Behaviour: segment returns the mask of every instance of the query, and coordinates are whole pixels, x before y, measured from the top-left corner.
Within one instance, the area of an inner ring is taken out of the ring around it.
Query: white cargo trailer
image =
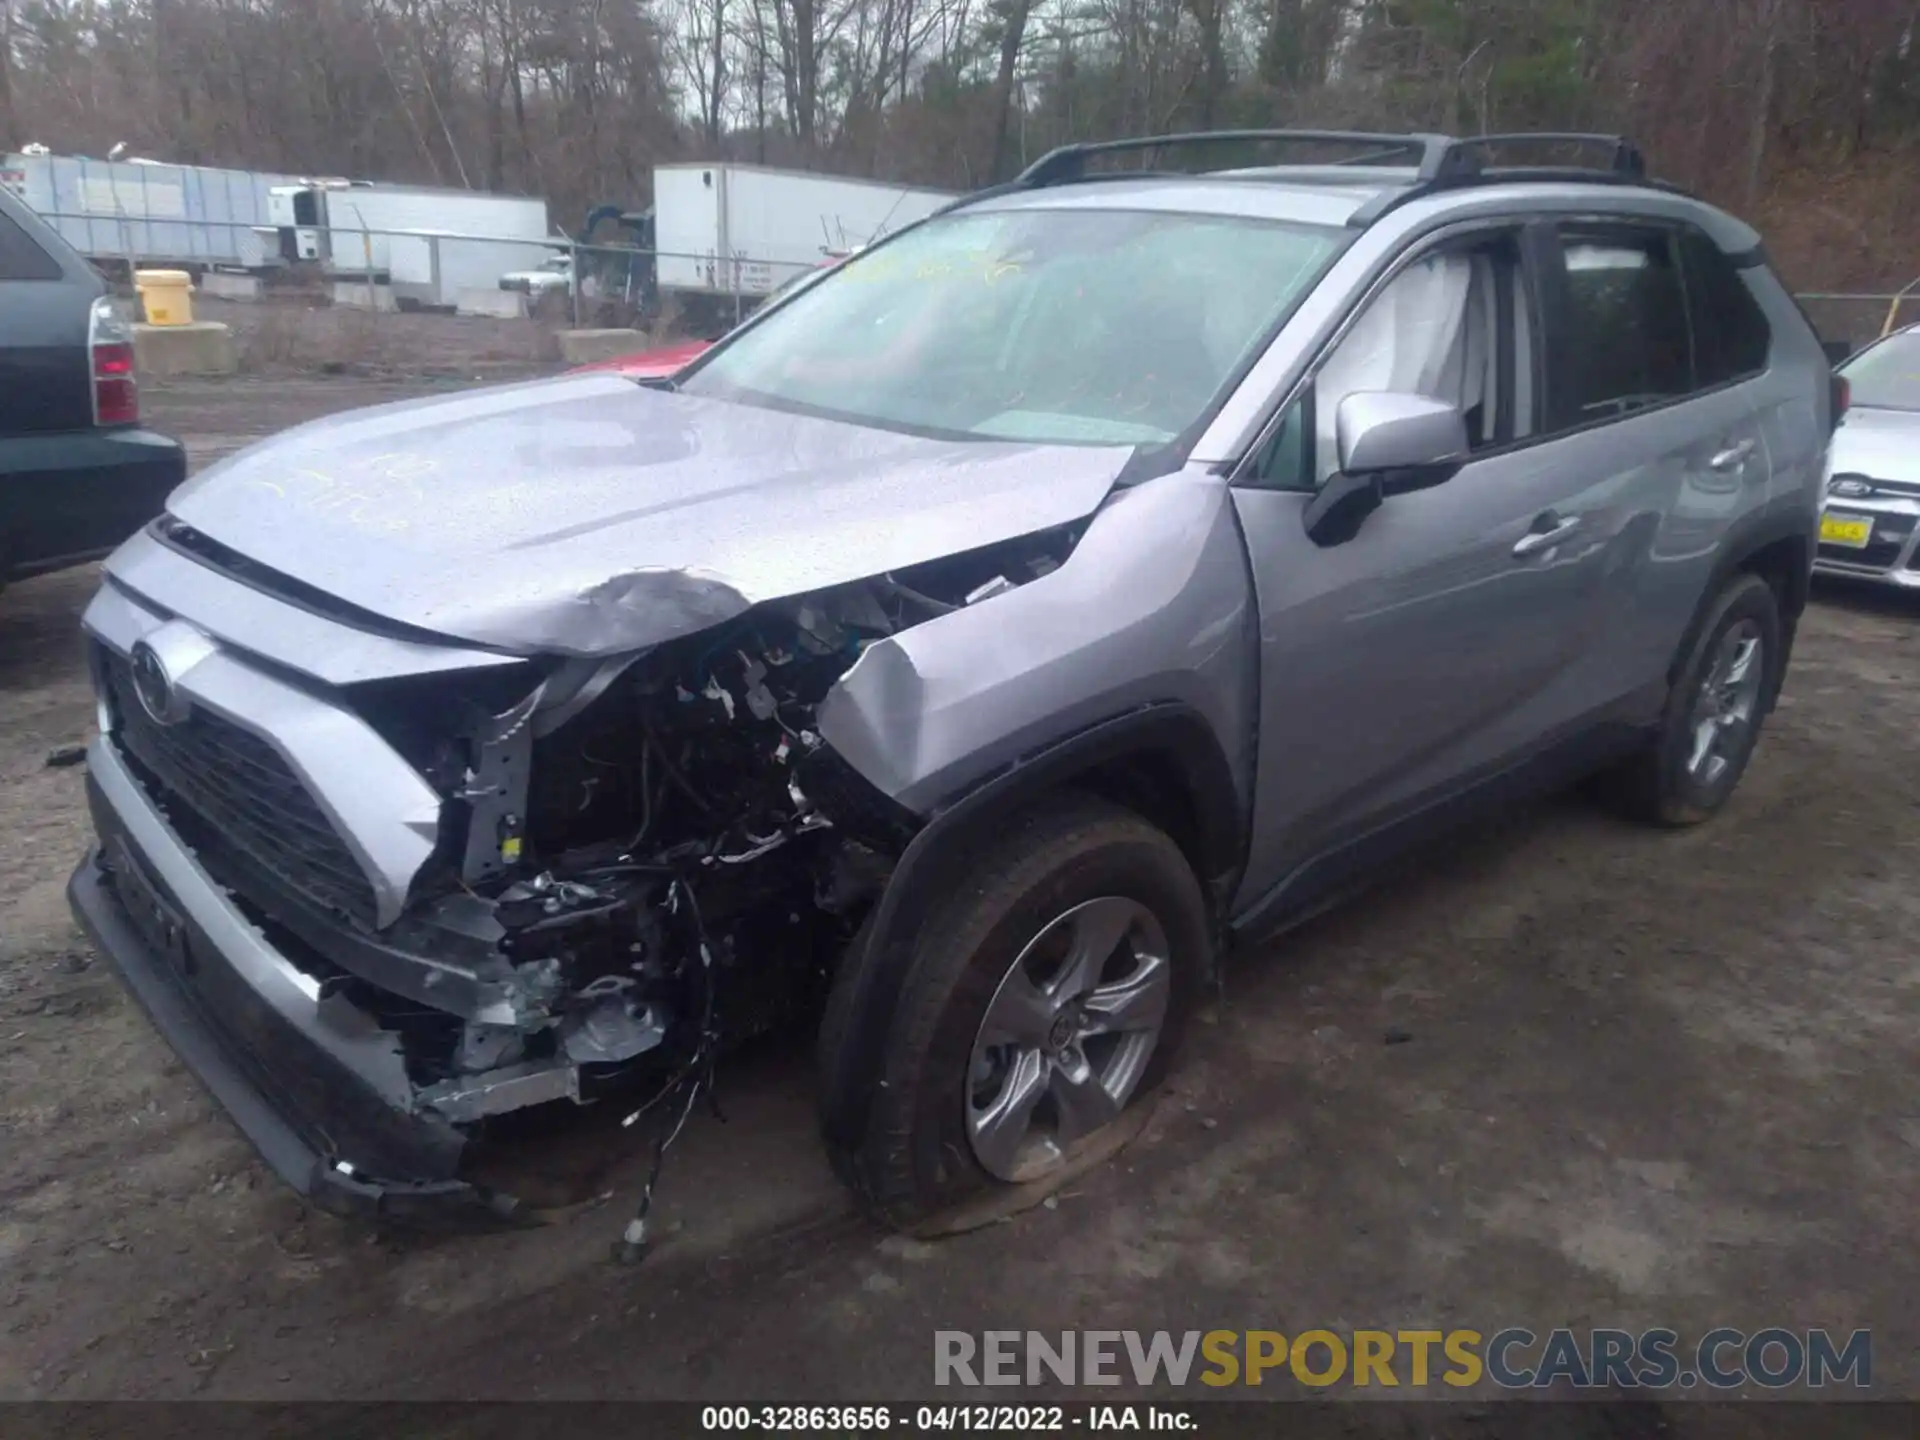
[[[654,231],[657,281],[660,291],[749,298],[766,295],[790,276],[818,264],[824,256],[846,253],[927,216],[959,197],[955,194],[884,183],[737,164],[675,164],[654,168]]]
[[[51,224],[81,254],[96,261],[117,262],[131,258],[143,265],[258,269],[279,263],[278,245],[267,229],[272,188],[290,183],[293,177],[257,172],[171,164],[135,159],[113,162],[73,156],[7,154],[0,158],[0,182]]]
[[[495,289],[502,274],[545,261],[554,245],[545,199],[447,189],[338,182],[312,182],[276,188],[270,199],[287,258],[322,262],[335,277],[386,277],[396,300],[432,307],[454,307],[462,289]]]

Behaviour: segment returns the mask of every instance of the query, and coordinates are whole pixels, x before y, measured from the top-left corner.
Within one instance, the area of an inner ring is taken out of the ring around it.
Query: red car
[[[636,380],[659,379],[672,375],[703,353],[715,342],[695,338],[643,352],[617,356],[573,367],[572,373],[595,371],[613,371]]]
[[[568,373],[595,371],[612,371],[636,380],[662,379],[672,375],[701,355],[715,342],[701,339],[691,339],[643,352],[618,356],[578,366]],[[769,302],[798,290],[838,264],[846,256],[832,256],[811,269],[798,272],[773,289],[766,298]]]

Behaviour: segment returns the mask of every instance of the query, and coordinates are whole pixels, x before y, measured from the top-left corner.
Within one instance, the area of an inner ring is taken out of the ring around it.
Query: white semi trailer
[[[116,161],[38,153],[11,153],[0,157],[0,184],[13,192],[87,258],[111,265],[132,259],[142,265],[258,270],[280,264],[279,250],[269,227],[270,194],[276,186],[292,183],[292,176],[132,159]]]
[[[929,215],[958,198],[955,193],[732,163],[660,165],[654,169],[654,236],[657,284],[662,295],[754,301],[828,256],[847,253]]]
[[[320,263],[336,279],[386,280],[396,301],[428,307],[454,307],[463,290],[495,290],[502,274],[535,266],[552,255],[557,238],[552,234],[545,199],[448,189],[338,181],[310,181],[273,188],[269,204],[284,259]]]

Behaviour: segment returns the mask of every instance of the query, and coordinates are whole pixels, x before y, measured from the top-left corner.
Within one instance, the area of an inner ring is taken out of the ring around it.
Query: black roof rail
[[[1517,132],[1479,135],[1454,139],[1450,143],[1457,149],[1464,152],[1500,147],[1533,145],[1558,146],[1584,145],[1605,147],[1612,152],[1608,169],[1613,175],[1639,182],[1648,177],[1645,161],[1640,149],[1627,137],[1615,134],[1576,132]]]
[[[1363,168],[1372,164],[1398,161],[1415,172],[1410,185],[1380,195],[1356,212],[1349,223],[1363,228],[1399,206],[1424,195],[1465,186],[1523,182],[1550,182],[1646,186],[1685,195],[1683,188],[1649,178],[1642,150],[1626,136],[1583,132],[1519,132],[1460,137],[1426,133],[1391,134],[1374,132],[1294,129],[1254,129],[1146,136],[1063,146],[1047,153],[994,193],[1069,184],[1095,178],[1087,173],[1088,160],[1100,156],[1241,143],[1313,146],[1344,144],[1362,147],[1362,153],[1318,165]],[[1570,165],[1488,166],[1484,153],[1495,148],[1568,146],[1603,147],[1610,152],[1605,168]],[[1106,178],[1164,172],[1130,171]]]
[[[1512,141],[1603,142],[1615,148],[1611,165],[1606,169],[1565,165],[1488,167],[1469,159],[1449,177],[1417,183],[1401,190],[1382,192],[1354,212],[1347,225],[1365,229],[1393,210],[1425,196],[1466,187],[1521,183],[1552,183],[1641,187],[1693,199],[1691,192],[1678,184],[1648,177],[1640,150],[1628,140],[1618,136],[1557,135],[1482,136],[1455,143],[1455,153],[1468,157],[1473,148],[1496,142]]]
[[[1063,146],[1047,153],[1021,173],[1012,184],[1017,188],[1034,188],[1073,183],[1086,177],[1087,161],[1096,156],[1234,144],[1314,145],[1347,144],[1372,148],[1372,152],[1340,162],[1354,164],[1394,157],[1414,167],[1423,180],[1439,180],[1467,158],[1450,153],[1456,142],[1442,135],[1291,129],[1258,129],[1169,134]]]

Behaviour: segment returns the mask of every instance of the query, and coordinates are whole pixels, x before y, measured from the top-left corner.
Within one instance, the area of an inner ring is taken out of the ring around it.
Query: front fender
[[[1226,485],[1216,477],[1188,470],[1120,491],[1096,514],[1066,563],[1049,575],[873,643],[829,693],[818,710],[818,731],[875,788],[915,814],[930,816],[998,771],[1114,716],[1173,701],[1191,708],[1217,739],[1242,804],[1250,794],[1258,668],[1257,630],[1246,554]]]

